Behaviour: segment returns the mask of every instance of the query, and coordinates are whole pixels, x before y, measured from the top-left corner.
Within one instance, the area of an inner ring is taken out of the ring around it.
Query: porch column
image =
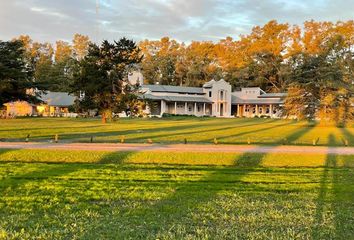
[[[256,103],[256,108],[255,112],[256,116],[259,116],[259,108],[257,104]]]
[[[246,104],[244,104],[243,107],[243,116],[246,116]]]
[[[185,114],[187,114],[187,102],[185,102]]]
[[[203,107],[203,116],[207,115],[206,114],[206,104],[204,102]]]
[[[194,114],[196,117],[197,114],[197,110],[196,112],[197,108],[197,103],[195,101],[194,108]]]
[[[240,108],[239,110],[240,107],[238,103],[237,106],[237,116],[240,117]]]
[[[164,112],[165,114],[165,103],[162,99],[161,101],[161,106],[160,113],[162,116]]]
[[[273,106],[274,105],[270,104],[270,116],[272,119],[273,115]]]
[[[175,102],[174,109],[175,116],[177,113],[177,102]]]

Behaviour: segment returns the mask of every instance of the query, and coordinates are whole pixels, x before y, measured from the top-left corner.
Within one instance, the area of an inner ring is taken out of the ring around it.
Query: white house
[[[273,118],[280,117],[282,104],[283,104],[286,93],[266,93],[258,87],[248,88],[242,88],[241,91],[232,91],[231,85],[223,80],[216,81],[212,80],[203,85],[203,87],[186,87],[162,85],[142,85],[141,90],[143,94],[142,98],[148,99],[154,102],[153,107],[147,110],[149,115],[161,116],[165,113],[171,114],[184,115],[206,116],[225,117],[230,117],[234,116],[243,117],[268,116]]]

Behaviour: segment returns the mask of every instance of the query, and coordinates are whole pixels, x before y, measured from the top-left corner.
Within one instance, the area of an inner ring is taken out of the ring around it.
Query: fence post
[[[26,137],[25,142],[29,142],[30,135],[29,133]]]

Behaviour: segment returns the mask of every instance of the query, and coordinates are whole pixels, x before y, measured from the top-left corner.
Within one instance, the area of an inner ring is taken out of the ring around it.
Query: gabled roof
[[[37,106],[34,104],[30,103],[26,101],[24,101],[18,100],[20,101],[15,101],[9,102],[2,104],[5,106],[10,106],[16,103],[24,103],[29,105],[30,106]]]
[[[207,82],[203,85],[203,88],[210,88],[215,84],[221,84],[219,83],[230,84],[223,79],[218,80],[220,81],[216,81],[213,79]]]
[[[207,82],[203,85],[203,88],[211,88],[212,86],[216,81],[214,80],[215,79],[211,80]]]
[[[57,107],[64,106],[70,106],[74,104],[75,98],[76,97],[72,96],[65,92],[47,92],[40,95],[40,99],[50,106],[59,106]]]
[[[152,92],[162,92],[179,93],[183,93],[200,94],[204,94],[203,89],[198,87],[184,87],[178,86],[160,85],[144,85],[140,86],[143,88],[147,88]]]

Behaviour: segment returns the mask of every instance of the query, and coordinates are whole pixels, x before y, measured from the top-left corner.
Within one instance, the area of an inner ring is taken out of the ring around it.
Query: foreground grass
[[[152,152],[140,153],[116,153],[85,151],[9,150],[0,150],[0,238],[34,239],[232,239],[351,239],[354,234],[354,187],[354,175],[353,156],[272,154],[202,154],[156,153]],[[229,165],[231,166],[200,166],[204,164]],[[292,163],[283,164],[290,159]]]
[[[213,153],[203,152],[156,152],[152,151],[138,152],[121,152],[99,151],[60,150],[54,150],[24,149],[20,150],[16,149],[0,149],[0,162],[61,163],[93,163],[146,164],[161,164],[184,165],[204,165],[227,166],[252,167],[354,167],[354,155],[328,155],[336,158],[335,163],[327,160],[328,156],[324,154],[317,154],[277,153],[239,153],[217,152]]]
[[[215,137],[220,143],[233,144],[244,144],[250,141],[255,144],[266,144],[277,145],[282,144],[305,145],[312,145],[314,140],[319,145],[324,145],[343,146],[345,140],[352,146],[354,146],[354,123],[349,124],[347,128],[339,128],[331,126],[321,126],[314,123],[292,121],[288,120],[260,119],[235,119],[176,117],[175,118],[159,119],[121,119],[116,122],[106,124],[102,124],[99,119],[76,119],[54,118],[28,118],[20,119],[0,120],[0,140],[13,141],[24,140],[29,133],[31,141],[50,141],[57,133],[62,141],[79,142],[89,142],[92,136],[95,142],[118,142],[123,136],[126,142],[146,142],[148,138],[155,142],[166,143],[174,143],[183,142],[185,137],[189,142],[206,143],[212,143]]]

